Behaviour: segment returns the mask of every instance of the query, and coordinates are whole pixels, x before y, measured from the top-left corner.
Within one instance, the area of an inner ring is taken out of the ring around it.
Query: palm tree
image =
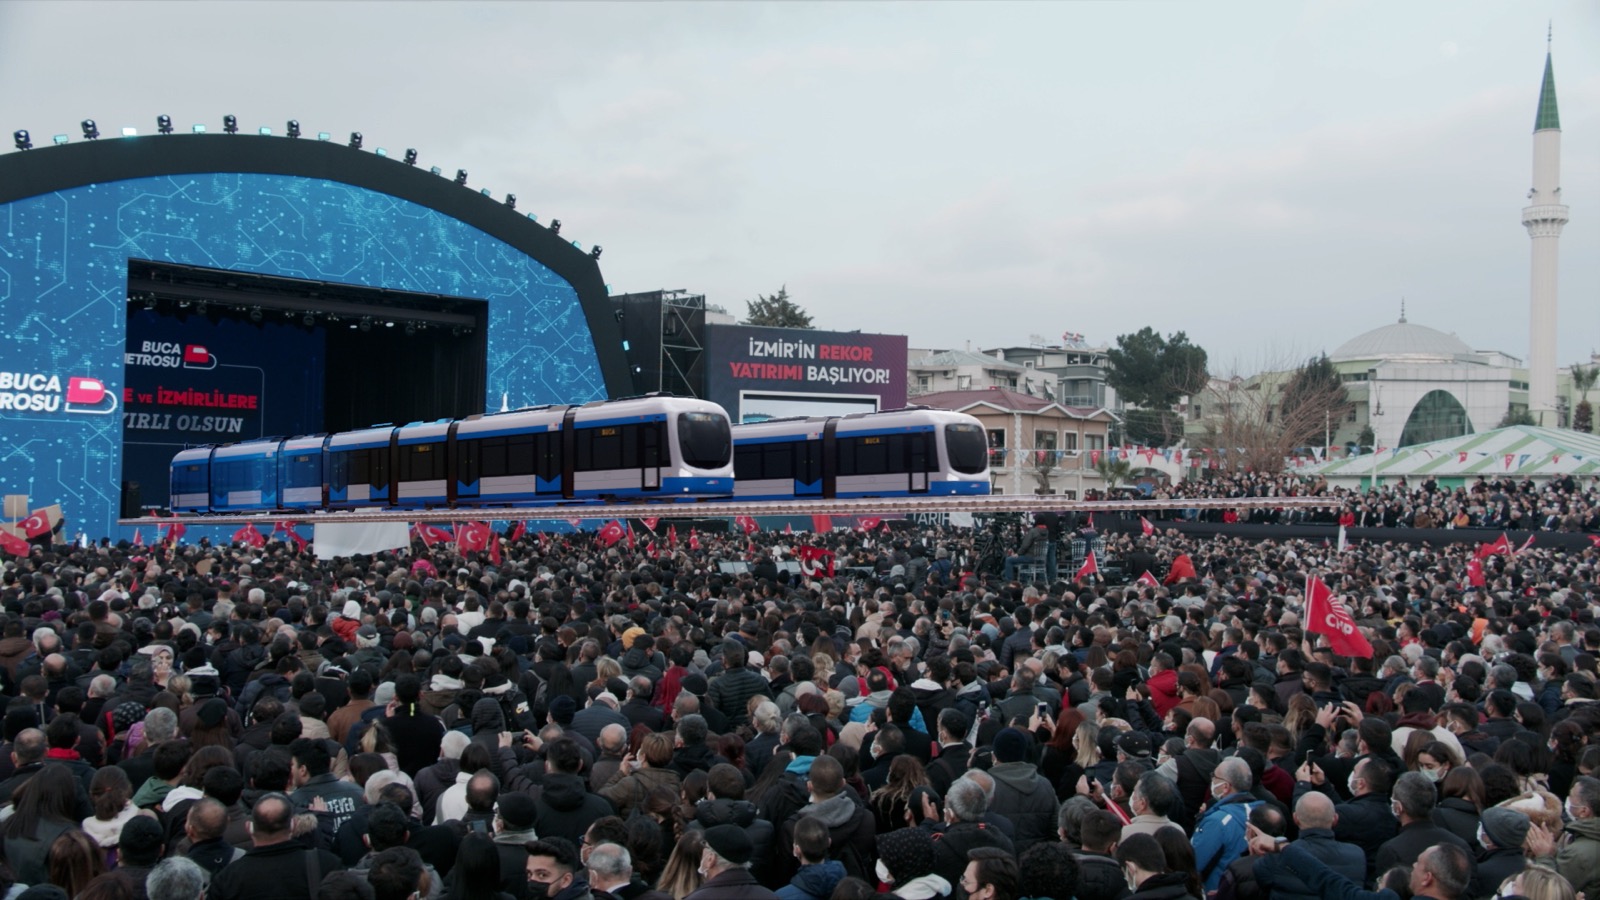
[[[1588,433],[1592,427],[1593,412],[1586,395],[1595,385],[1600,375],[1600,365],[1583,366],[1575,364],[1571,368],[1571,376],[1574,388],[1580,392],[1581,399],[1574,411],[1572,422],[1573,429]]]
[[[1099,461],[1094,467],[1105,482],[1106,490],[1111,490],[1129,479],[1133,471],[1132,463],[1125,458],[1113,459],[1103,455]]]

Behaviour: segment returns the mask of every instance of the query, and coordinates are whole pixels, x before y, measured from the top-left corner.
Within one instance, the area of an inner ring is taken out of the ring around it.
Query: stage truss
[[[554,505],[531,507],[504,506],[424,509],[364,509],[317,512],[285,510],[256,513],[118,519],[119,526],[166,526],[178,521],[199,525],[270,524],[287,521],[305,524],[375,523],[380,522],[436,523],[487,521],[638,518],[691,519],[773,516],[897,516],[956,512],[980,515],[1034,512],[1123,512],[1144,513],[1189,509],[1306,509],[1331,508],[1341,505],[1335,498],[1308,497],[1302,498],[1262,497],[1171,500],[1122,500],[1072,501],[1045,495],[993,495],[978,497],[901,497],[741,502],[737,501],[671,502]]]

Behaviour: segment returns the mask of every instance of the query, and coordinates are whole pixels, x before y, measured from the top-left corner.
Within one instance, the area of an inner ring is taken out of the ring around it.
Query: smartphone
[[[1049,708],[1047,703],[1040,702],[1037,707],[1038,716],[1042,718],[1049,716]]]

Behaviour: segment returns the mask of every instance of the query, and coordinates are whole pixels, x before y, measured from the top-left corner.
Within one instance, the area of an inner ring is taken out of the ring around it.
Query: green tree
[[[776,294],[768,296],[758,294],[757,300],[747,301],[747,317],[744,324],[750,325],[807,329],[813,328],[811,315],[790,299],[785,285]]]
[[[1589,434],[1593,428],[1593,409],[1587,398],[1588,393],[1595,385],[1597,379],[1600,375],[1600,366],[1593,365],[1589,366],[1574,365],[1571,369],[1572,384],[1580,393],[1581,398],[1573,412],[1572,429]]]
[[[1107,454],[1103,454],[1094,467],[1096,471],[1102,478],[1108,491],[1129,480],[1133,471],[1132,463],[1125,457],[1113,459]]]
[[[1189,342],[1183,331],[1165,337],[1148,326],[1135,333],[1120,335],[1107,355],[1110,366],[1107,382],[1126,403],[1139,407],[1144,411],[1127,410],[1124,425],[1128,439],[1151,446],[1165,446],[1182,436],[1183,422],[1173,408],[1179,397],[1198,393],[1207,383],[1207,355],[1205,350]]]
[[[1356,441],[1359,452],[1370,452],[1375,446],[1375,435],[1373,430],[1369,424],[1363,426],[1358,436]]]

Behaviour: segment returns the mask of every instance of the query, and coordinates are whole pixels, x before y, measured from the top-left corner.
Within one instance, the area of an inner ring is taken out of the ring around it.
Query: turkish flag
[[[1101,451],[1097,449],[1090,451],[1091,466],[1098,466],[1101,455]]]
[[[265,543],[265,538],[258,529],[250,525],[245,525],[236,531],[232,536],[232,540],[237,543],[241,543],[251,547],[262,547]]]
[[[440,528],[427,523],[417,523],[412,526],[411,532],[412,536],[421,540],[425,546],[430,547],[437,543],[452,541],[454,536],[449,530]]]
[[[18,556],[28,556],[31,546],[27,541],[7,531],[0,531],[0,550]]]
[[[754,518],[749,516],[738,516],[735,520],[736,525],[747,535],[755,533],[759,530],[759,526]]]
[[[1094,553],[1091,550],[1082,566],[1077,571],[1074,577],[1074,581],[1081,581],[1086,578],[1099,574],[1099,570]]]
[[[792,523],[785,523],[784,534],[786,535],[792,535],[793,533]]]
[[[696,532],[692,527],[688,540],[688,548],[692,550],[700,550],[700,542]]]
[[[144,541],[142,535],[142,530],[136,528],[135,534],[131,546],[140,547],[144,546]]]
[[[1198,577],[1192,561],[1187,554],[1180,554],[1172,563],[1167,576],[1163,581],[1163,585],[1170,585],[1186,579],[1193,579]]]
[[[652,532],[654,532],[659,522],[659,517],[645,517],[641,519],[644,526]]]
[[[651,540],[646,546],[646,552],[649,557],[653,559],[658,558],[657,547],[655,541]]]
[[[202,345],[185,345],[183,359],[184,363],[192,363],[202,365],[207,365],[210,361],[210,355],[208,349]]]
[[[50,533],[61,518],[61,512],[58,504],[34,511],[18,525],[28,539],[36,538]]]
[[[91,405],[97,404],[103,400],[106,393],[105,384],[100,380],[95,378],[74,376],[69,378],[66,394],[66,402],[70,404]]]
[[[834,576],[835,553],[820,548],[809,546],[801,546],[794,549],[800,562],[802,573],[811,577],[830,577]]]
[[[276,521],[271,534],[283,533],[287,541],[293,543],[298,551],[303,552],[309,544],[307,540],[299,535],[296,530],[296,523],[292,521]]]
[[[515,542],[523,538],[527,532],[527,528],[526,521],[520,520],[515,523],[510,536],[510,541]]]
[[[877,529],[882,522],[881,518],[873,517],[859,518],[859,528],[863,531],[871,531]]]
[[[460,549],[465,552],[481,551],[487,549],[492,529],[484,522],[466,522],[459,527],[456,534],[456,541]]]
[[[1329,587],[1319,578],[1313,576],[1308,579],[1305,592],[1305,611],[1306,629],[1311,632],[1325,635],[1336,655],[1370,658],[1374,655],[1371,645],[1360,632],[1348,610],[1333,594]]]
[[[1470,585],[1474,587],[1482,587],[1486,585],[1486,580],[1481,560],[1477,559],[1473,559],[1468,561],[1466,565],[1467,579]]]
[[[612,520],[604,525],[597,533],[598,540],[602,547],[611,547],[624,537],[625,530],[619,520]]]
[[[630,551],[635,549],[636,545],[635,535],[631,527],[631,522],[625,526],[626,530],[627,544]]]
[[[491,562],[496,566],[500,566],[503,562],[500,544],[500,536],[491,530],[488,539],[488,554]]]
[[[1530,534],[1524,544],[1520,546],[1516,552],[1519,554],[1530,549],[1535,541],[1536,533]]]
[[[1161,587],[1160,583],[1155,577],[1151,571],[1147,570],[1137,579],[1135,583],[1151,587]]]
[[[667,540],[669,544],[675,546],[677,542],[677,538],[675,525],[669,525]]]
[[[818,534],[830,532],[833,528],[830,515],[812,515],[812,530]]]
[[[1508,555],[1513,555],[1513,550],[1506,534],[1502,533],[1499,539],[1492,543],[1479,545],[1476,552],[1476,558],[1481,559],[1500,553]]]
[[[1140,519],[1141,529],[1144,536],[1149,537],[1153,535],[1155,531],[1154,527],[1145,517],[1141,516]]]
[[[166,526],[158,526],[165,530],[165,539],[171,543],[175,543],[187,532],[187,526],[181,522],[177,522]]]

